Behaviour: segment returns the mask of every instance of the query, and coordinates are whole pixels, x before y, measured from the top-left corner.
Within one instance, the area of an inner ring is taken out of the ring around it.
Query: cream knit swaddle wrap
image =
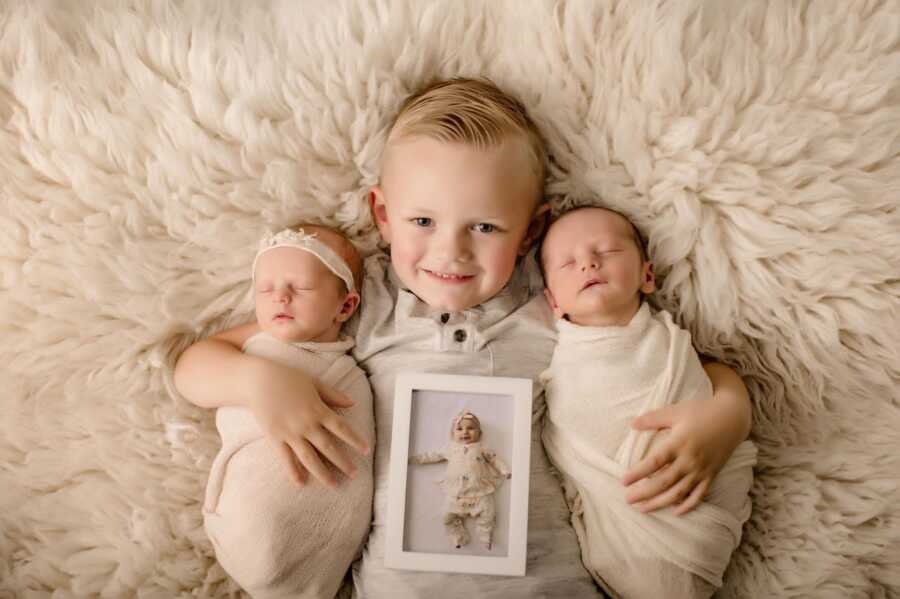
[[[548,412],[542,437],[549,456],[565,478],[564,485],[581,545],[583,561],[598,583],[622,597],[643,597],[660,592],[667,597],[708,595],[722,583],[722,575],[740,541],[742,525],[750,515],[751,505],[748,494],[757,451],[750,441],[741,443],[714,481],[705,501],[686,516],[675,516],[670,508],[644,515],[624,501],[623,472],[639,461],[664,433],[633,430],[627,425],[634,416],[681,400],[711,397],[712,387],[691,344],[690,334],[676,326],[667,312],[653,314],[645,303],[629,324],[623,327],[583,327],[559,320],[559,340],[549,369],[541,376],[546,385]]]
[[[341,478],[337,488],[327,488],[309,475],[306,486],[299,488],[292,481],[249,409],[228,406],[217,411],[216,422],[223,445],[212,466],[203,510],[206,529],[216,551],[217,558],[227,573],[256,599],[288,597],[330,598],[335,596],[351,563],[360,553],[370,527],[373,490],[372,457],[353,454],[358,473],[354,479]],[[370,446],[374,446],[374,423],[371,391],[365,374],[347,353],[354,343],[347,338],[331,343],[286,343],[266,333],[258,333],[245,342],[244,351],[289,366],[300,368],[312,377],[344,393],[356,402],[353,407],[339,411]]]

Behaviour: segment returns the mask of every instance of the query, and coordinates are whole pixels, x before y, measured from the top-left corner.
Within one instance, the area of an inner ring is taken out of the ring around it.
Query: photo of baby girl
[[[479,419],[466,408],[454,418],[450,430],[450,442],[445,449],[417,454],[410,457],[410,464],[431,464],[447,462],[445,476],[440,482],[446,496],[443,511],[443,520],[447,535],[457,549],[468,544],[471,539],[465,524],[468,517],[475,520],[478,541],[489,551],[492,547],[492,537],[496,516],[496,507],[494,496],[502,482],[511,478],[511,473],[507,465],[491,450],[482,445],[482,431]]]

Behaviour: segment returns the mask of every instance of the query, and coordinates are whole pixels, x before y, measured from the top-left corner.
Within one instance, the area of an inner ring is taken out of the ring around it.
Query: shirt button
[[[465,331],[461,329],[459,329],[454,332],[454,340],[459,343],[461,343],[465,341],[467,337],[467,335]]]
[[[450,313],[444,313],[440,315],[440,319],[441,323],[445,324],[449,321],[450,317]]]

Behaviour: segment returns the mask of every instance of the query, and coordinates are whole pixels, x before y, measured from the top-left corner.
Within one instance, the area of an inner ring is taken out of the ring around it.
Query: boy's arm
[[[181,354],[177,360],[174,372],[174,382],[177,389],[188,401],[200,407],[211,408],[229,406],[241,406],[249,408],[252,394],[251,382],[254,368],[265,359],[245,354],[241,351],[244,343],[254,334],[260,330],[257,322],[236,327],[196,342]]]
[[[747,390],[739,376],[731,369],[719,363],[705,363],[704,368],[712,383],[714,395],[709,399],[684,401],[638,416],[632,423],[633,428],[640,430],[657,429],[670,429],[670,436],[624,475],[623,484],[635,486],[626,496],[626,500],[645,512],[677,504],[675,514],[687,513],[701,502],[716,475],[727,461],[735,449],[749,434],[751,422],[751,406]]]
[[[350,477],[357,469],[337,440],[341,440],[363,454],[370,451],[366,443],[341,416],[329,409],[325,403],[337,407],[351,407],[355,403],[341,393],[320,384],[301,370],[284,366],[257,356],[245,354],[241,351],[244,342],[259,329],[253,324],[234,328],[196,343],[186,350],[178,359],[175,367],[174,382],[177,389],[190,402],[202,407],[242,406],[251,410],[263,431],[274,443],[278,455],[297,484],[304,485],[307,470],[327,486],[336,485],[335,475],[322,461],[322,456]]]

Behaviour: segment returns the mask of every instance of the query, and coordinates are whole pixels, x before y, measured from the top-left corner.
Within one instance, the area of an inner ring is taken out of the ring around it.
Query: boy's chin
[[[483,303],[487,298],[483,300],[476,295],[463,295],[456,297],[438,293],[430,293],[426,290],[422,294],[416,293],[418,297],[432,308],[448,312],[462,312]]]

